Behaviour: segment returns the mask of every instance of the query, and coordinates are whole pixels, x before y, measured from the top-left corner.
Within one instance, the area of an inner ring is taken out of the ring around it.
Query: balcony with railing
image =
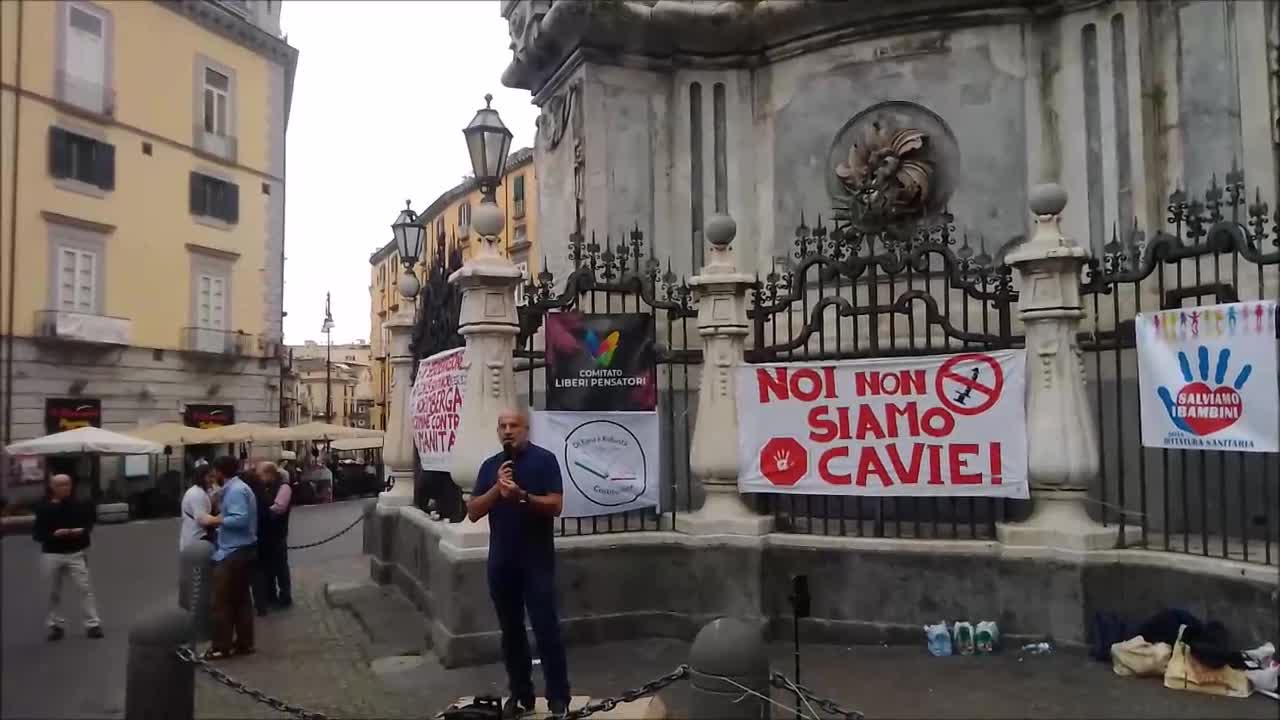
[[[197,123],[192,126],[196,150],[234,163],[238,156],[238,145],[236,136],[221,134],[208,131],[203,123]]]
[[[185,351],[212,356],[237,357],[248,357],[251,353],[253,336],[246,333],[198,327],[183,327],[182,347]]]
[[[92,113],[105,116],[115,116],[116,93],[113,89],[105,86],[100,83],[78,77],[63,70],[57,70],[56,75],[56,96],[61,101]]]
[[[105,345],[129,345],[131,339],[132,323],[129,319],[86,313],[57,310],[42,310],[36,312],[35,325],[36,335],[41,338]]]

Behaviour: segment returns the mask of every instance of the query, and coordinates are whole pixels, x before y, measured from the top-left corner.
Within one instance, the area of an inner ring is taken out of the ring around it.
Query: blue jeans
[[[554,566],[535,567],[513,564],[495,567],[491,563],[488,575],[490,592],[501,630],[503,651],[511,696],[527,701],[534,697],[531,654],[524,623],[526,607],[540,655],[548,700],[569,703],[570,693],[565,652],[561,637],[556,603]]]

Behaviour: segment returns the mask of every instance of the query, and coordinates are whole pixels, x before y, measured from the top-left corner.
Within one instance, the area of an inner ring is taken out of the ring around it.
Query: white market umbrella
[[[132,455],[157,454],[163,452],[163,445],[154,442],[93,427],[83,427],[15,443],[5,447],[7,455],[36,455],[41,456],[83,454],[114,455]]]
[[[369,437],[367,438],[351,438],[335,440],[330,444],[330,448],[335,451],[353,451],[371,449],[382,449],[385,440],[381,437]]]

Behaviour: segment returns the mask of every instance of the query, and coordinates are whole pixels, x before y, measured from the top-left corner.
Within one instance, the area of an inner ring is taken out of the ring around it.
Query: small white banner
[[[1277,384],[1276,301],[1258,301],[1207,306],[1138,314],[1135,320],[1143,446],[1160,448],[1232,450],[1246,452],[1272,452],[1280,450],[1280,395]]]
[[[562,517],[587,517],[617,513],[640,508],[660,508],[660,474],[659,419],[655,412],[593,412],[539,411],[532,415],[531,441],[555,454],[561,468],[564,503]]]
[[[943,356],[891,358],[827,362],[742,365],[737,370],[739,489],[744,492],[845,495],[911,496],[975,496],[1028,498],[1024,378],[1025,352],[1018,349]]]
[[[426,470],[447,472],[450,453],[455,443],[463,400],[463,390],[466,380],[466,370],[462,366],[465,348],[458,348],[433,355],[420,361],[410,398],[410,412],[414,441],[419,453],[421,468]]]

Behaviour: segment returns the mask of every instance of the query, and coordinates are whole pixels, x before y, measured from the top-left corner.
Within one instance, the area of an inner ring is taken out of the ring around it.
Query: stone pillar
[[[1026,357],[1028,472],[1034,508],[1026,522],[1001,525],[997,536],[1005,545],[1047,547],[1081,552],[1115,547],[1119,532],[1092,521],[1085,510],[1089,483],[1100,472],[1096,418],[1086,395],[1083,360],[1076,338],[1084,314],[1079,293],[1081,271],[1088,259],[1089,252],[1062,234],[1060,222],[1067,200],[1067,193],[1055,183],[1033,187],[1029,203],[1036,220],[1032,238],[1005,258],[1016,269],[1019,280],[1019,315],[1025,327]]]
[[[746,310],[746,293],[754,282],[753,276],[738,272],[732,242],[736,234],[736,223],[728,215],[716,215],[708,220],[705,233],[708,241],[708,259],[700,274],[690,279],[698,304],[698,325],[703,344],[702,380],[698,392],[698,408],[690,455],[692,474],[705,490],[705,502],[699,511],[676,515],[676,528],[682,532],[705,535],[716,534],[762,535],[772,530],[773,517],[758,515],[746,506],[738,492],[737,422],[735,370],[743,362],[744,340],[749,331]]]
[[[412,505],[414,494],[413,441],[409,405],[411,385],[410,378],[412,358],[410,347],[413,324],[413,308],[416,303],[416,298],[404,298],[398,311],[382,324],[389,336],[389,361],[390,385],[388,396],[390,402],[382,456],[386,471],[395,482],[391,489],[380,494],[380,503],[396,505]]]
[[[466,374],[462,408],[456,443],[452,450],[449,466],[453,481],[468,493],[474,485],[477,471],[483,461],[498,450],[496,431],[498,414],[503,409],[517,404],[512,356],[518,331],[514,289],[522,281],[521,271],[497,251],[498,236],[504,224],[502,212],[491,200],[479,204],[473,214],[471,227],[481,236],[474,256],[448,279],[462,291],[459,331],[466,341],[463,364]]]

